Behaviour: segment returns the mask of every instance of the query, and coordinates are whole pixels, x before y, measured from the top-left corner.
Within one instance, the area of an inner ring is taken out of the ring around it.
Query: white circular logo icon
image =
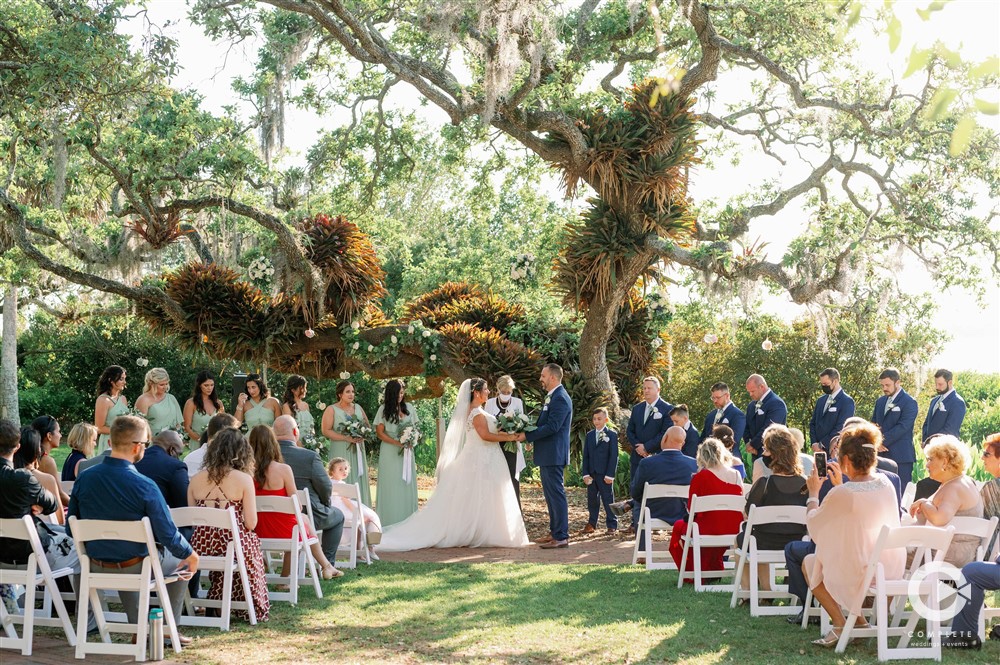
[[[960,612],[969,596],[967,583],[960,569],[946,562],[933,561],[919,567],[909,581],[907,590],[910,603],[916,613],[922,618],[939,622],[948,622]],[[931,584],[936,585],[938,598],[937,607],[929,607],[927,603]]]

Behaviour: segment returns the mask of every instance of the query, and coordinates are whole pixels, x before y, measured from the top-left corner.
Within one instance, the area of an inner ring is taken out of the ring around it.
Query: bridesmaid
[[[372,506],[364,439],[353,439],[338,431],[338,427],[352,417],[356,417],[368,425],[369,421],[362,407],[355,403],[355,389],[352,382],[345,380],[337,383],[336,390],[338,402],[326,408],[322,418],[322,433],[330,442],[330,458],[341,457],[350,461],[350,472],[345,480],[346,484],[359,484],[362,503],[370,507]]]
[[[281,406],[277,399],[271,396],[268,386],[260,374],[253,373],[247,376],[245,392],[240,394],[235,414],[236,418],[246,425],[248,431],[260,424],[272,426],[276,418],[281,415]]]
[[[400,437],[407,426],[418,427],[416,409],[405,402],[405,385],[400,379],[392,379],[386,384],[383,405],[379,407],[374,419],[376,432],[381,444],[378,464],[377,495],[377,513],[383,525],[389,525],[402,521],[418,510],[415,460],[411,465],[409,483],[402,480],[404,457],[401,453]]]
[[[110,427],[112,423],[118,416],[128,414],[129,408],[127,398],[122,394],[126,384],[126,372],[122,366],[112,365],[105,369],[98,382],[95,409],[94,425],[98,428],[99,436],[96,454],[101,454],[108,448],[110,437]]]
[[[295,418],[299,429],[300,441],[309,437],[315,437],[315,421],[305,400],[307,392],[307,380],[302,375],[291,375],[287,381],[281,409],[282,415],[290,415]]]
[[[183,422],[185,431],[189,440],[191,451],[200,448],[202,433],[207,429],[209,421],[217,413],[224,413],[225,409],[218,398],[216,390],[216,378],[213,373],[207,370],[203,370],[197,374],[193,391],[193,396],[187,400],[183,412]]]
[[[148,422],[153,437],[166,429],[177,429],[183,425],[184,419],[180,406],[175,397],[169,393],[170,383],[170,376],[164,368],[153,368],[147,372],[144,378],[144,392],[137,400],[135,404],[135,410],[145,417]]]

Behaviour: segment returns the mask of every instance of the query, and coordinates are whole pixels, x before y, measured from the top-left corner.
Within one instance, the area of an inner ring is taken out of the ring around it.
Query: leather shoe
[[[646,561],[645,557],[638,557],[636,560],[636,564],[639,565],[645,565]]]
[[[596,527],[593,525],[588,523],[582,530],[581,534],[588,534],[593,533],[596,531]]]
[[[537,543],[535,544],[543,544],[550,543],[554,541],[553,537],[551,535],[547,535],[547,536],[542,537],[533,542]]]
[[[608,535],[617,533],[618,529],[613,527],[609,527],[606,532]]]
[[[789,624],[796,625],[801,625],[803,617],[803,613],[801,612],[796,615],[787,617],[786,620]],[[815,616],[811,616],[809,620],[807,625],[819,625],[820,621],[819,617]]]
[[[540,549],[545,549],[568,548],[568,540],[554,540],[540,545]]]

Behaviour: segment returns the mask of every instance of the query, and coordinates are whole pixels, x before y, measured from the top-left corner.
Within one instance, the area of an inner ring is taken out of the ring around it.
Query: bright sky
[[[881,33],[866,41],[861,54],[881,74],[900,82],[912,46],[926,47],[939,40],[969,61],[978,62],[1000,51],[1000,3],[995,0],[954,0],[925,24],[915,12],[929,5],[929,1],[896,0],[896,12],[903,24],[903,41],[894,54],[889,52],[887,35]],[[170,23],[165,32],[179,40],[180,71],[174,82],[177,87],[197,89],[205,98],[207,108],[215,110],[238,103],[231,86],[232,78],[252,72],[258,43],[251,39],[235,46],[214,43],[187,20],[185,0],[149,0],[148,20],[160,26]],[[980,296],[985,305],[981,309],[974,294],[954,289],[936,294],[938,310],[931,323],[949,333],[952,338],[931,365],[954,369],[1000,372],[1000,285],[990,276],[984,282]],[[785,185],[800,181],[807,173],[801,165],[777,171],[772,160],[747,152],[738,168],[731,167],[723,160],[712,169],[700,168],[693,179],[692,192],[693,198],[721,198],[750,189],[755,182],[777,177]],[[286,108],[286,144],[289,162],[301,161],[319,133],[344,117],[323,118],[294,108]],[[756,220],[749,234],[769,243],[769,259],[778,260],[789,242],[803,226],[804,214],[790,205],[777,216]],[[911,261],[904,267],[899,280],[911,292],[933,291],[935,287],[926,271]],[[765,309],[789,319],[802,313],[802,309],[783,298],[771,297],[765,301]],[[1000,131],[1000,116],[980,116],[980,120]],[[432,108],[427,114],[428,122],[439,123],[445,119]],[[137,20],[133,25],[136,35],[144,28]],[[901,83],[913,85],[919,75]],[[985,96],[995,101],[996,90]],[[552,186],[553,196],[559,195],[557,186]],[[242,105],[247,114],[253,111],[249,106]]]

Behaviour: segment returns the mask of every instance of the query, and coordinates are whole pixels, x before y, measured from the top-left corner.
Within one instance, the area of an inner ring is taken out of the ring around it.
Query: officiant
[[[511,376],[505,374],[496,381],[497,396],[489,399],[484,406],[484,410],[495,417],[506,412],[524,413],[523,401],[519,398],[514,396],[515,383]],[[518,443],[517,452],[510,452],[501,446],[506,460],[511,479],[520,509],[521,505],[519,486],[519,478],[526,465],[523,449],[523,443]]]

